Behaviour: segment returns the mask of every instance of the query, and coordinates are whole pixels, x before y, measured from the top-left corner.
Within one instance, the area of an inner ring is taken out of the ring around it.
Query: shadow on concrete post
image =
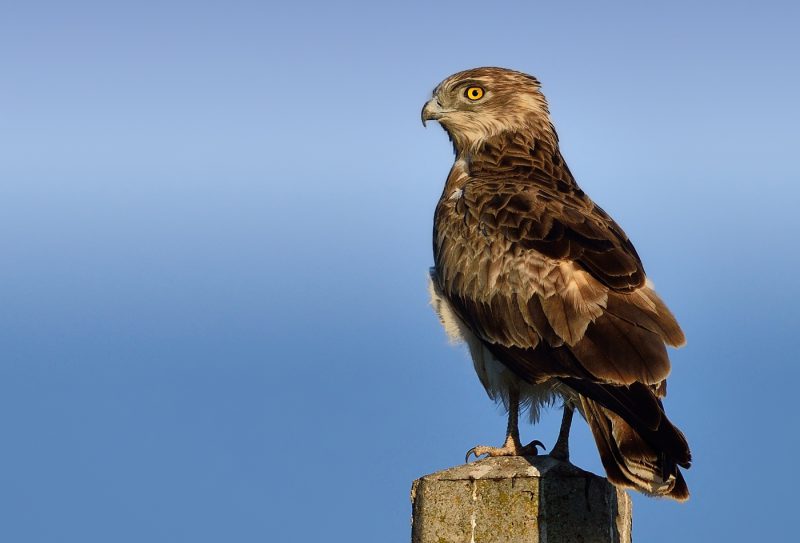
[[[603,478],[547,456],[490,458],[452,468],[422,477],[413,483],[411,494],[412,506],[412,543],[631,543],[632,509],[630,497]]]

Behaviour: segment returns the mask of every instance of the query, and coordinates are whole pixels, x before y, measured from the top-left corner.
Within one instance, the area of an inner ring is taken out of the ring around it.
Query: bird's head
[[[534,137],[555,141],[555,134],[550,120],[548,107],[536,78],[520,72],[497,67],[482,67],[459,72],[445,79],[433,90],[433,96],[422,108],[422,122],[437,120],[447,132],[454,144],[457,153],[472,151],[491,138],[504,133],[530,135]]]

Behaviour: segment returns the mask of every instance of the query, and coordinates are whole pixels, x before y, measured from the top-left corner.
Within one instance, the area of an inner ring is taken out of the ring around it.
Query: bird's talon
[[[474,447],[467,452],[465,458],[465,463],[469,463],[470,457],[474,455],[477,461],[483,456],[490,457],[529,456],[537,456],[539,453],[536,447],[541,447],[544,451],[545,447],[539,440],[535,440],[523,447],[518,442],[514,443],[508,443],[503,446],[498,448],[494,447],[480,446]]]
[[[476,460],[480,459],[480,455],[481,456],[488,453],[478,451],[478,449],[482,447],[476,446],[467,451],[465,458],[465,463],[469,463],[470,456],[474,455]]]

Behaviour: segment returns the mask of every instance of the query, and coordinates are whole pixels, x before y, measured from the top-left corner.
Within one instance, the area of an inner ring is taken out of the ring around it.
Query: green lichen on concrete
[[[474,542],[484,541],[491,542],[538,541],[538,496],[539,478],[518,478],[483,480],[476,481],[475,525]]]

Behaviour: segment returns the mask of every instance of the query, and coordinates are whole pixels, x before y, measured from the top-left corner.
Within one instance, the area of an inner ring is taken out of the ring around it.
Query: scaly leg
[[[544,445],[540,441],[535,440],[525,446],[521,445],[518,426],[519,404],[519,390],[513,387],[509,392],[508,419],[508,423],[505,442],[503,446],[499,448],[495,447],[481,446],[474,447],[467,452],[465,462],[468,462],[471,454],[478,458],[483,455],[488,455],[489,457],[506,456],[533,456],[538,455],[537,446],[544,449]]]
[[[549,454],[552,457],[567,462],[569,461],[569,433],[574,412],[574,408],[570,403],[565,402],[560,430],[557,441]]]

